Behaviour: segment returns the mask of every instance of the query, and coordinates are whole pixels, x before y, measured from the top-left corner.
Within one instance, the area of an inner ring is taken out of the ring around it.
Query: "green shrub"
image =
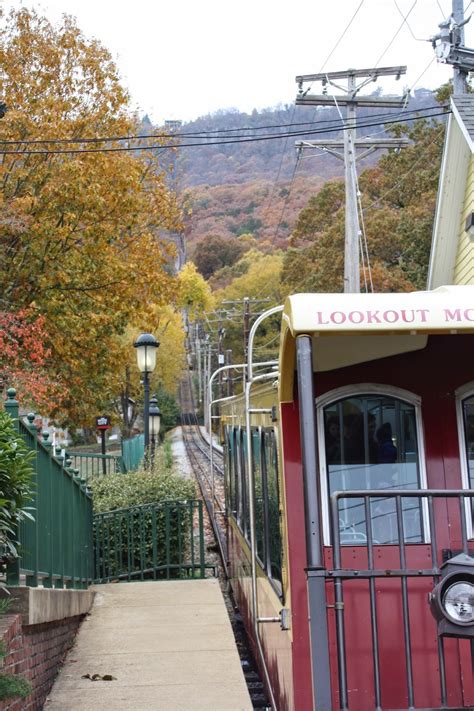
[[[144,578],[167,576],[176,577],[182,575],[182,565],[189,562],[191,550],[195,545],[192,535],[195,523],[194,506],[188,502],[194,500],[196,494],[194,482],[175,475],[164,466],[165,455],[161,448],[153,470],[142,469],[125,474],[109,475],[89,481],[93,494],[93,503],[95,515],[94,523],[95,529],[97,578],[102,579],[129,577],[134,580],[144,571]],[[146,504],[156,504],[147,508]]]
[[[168,500],[185,500],[194,499],[196,495],[195,485],[193,481],[174,474],[169,467],[169,453],[165,451],[163,447],[159,447],[156,454],[153,469],[146,469],[142,468],[125,474],[113,474],[101,477],[93,477],[88,481],[88,485],[93,491],[93,508],[96,513],[145,504],[156,503]]]
[[[33,451],[29,450],[21,436],[17,433],[13,421],[8,413],[0,410],[0,543],[5,557],[17,557],[17,528],[20,522],[28,517],[33,518],[27,506],[28,502],[32,500],[32,485],[33,469],[31,462],[35,455]]]

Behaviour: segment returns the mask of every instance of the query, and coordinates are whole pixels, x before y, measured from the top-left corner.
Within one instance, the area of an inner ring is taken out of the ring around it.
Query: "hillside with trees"
[[[342,132],[327,129],[338,127],[340,118],[336,108],[313,109],[309,107],[282,106],[248,114],[235,111],[219,112],[185,124],[180,131],[180,142],[185,145],[179,149],[175,167],[178,185],[183,194],[188,213],[185,229],[189,255],[193,255],[196,244],[209,235],[218,235],[229,240],[250,232],[264,248],[267,242],[278,248],[285,248],[297,218],[310,196],[318,192],[326,181],[343,176],[343,163],[324,151],[303,151],[298,160],[294,141],[312,138],[303,131],[318,130],[317,138],[342,137]],[[416,91],[406,107],[406,111],[415,111],[436,105],[434,93],[421,89]],[[360,110],[359,122],[388,118],[399,121],[404,117],[403,110],[394,111],[382,110],[374,117],[374,111]],[[185,147],[186,142],[199,142],[195,135],[202,131],[206,141],[227,141],[244,136],[254,140],[237,144]],[[360,162],[359,170],[374,166],[380,158],[380,154],[375,154]],[[383,136],[384,126],[365,130]],[[278,137],[290,131],[302,133],[293,137]],[[265,135],[275,135],[272,140],[256,140]]]

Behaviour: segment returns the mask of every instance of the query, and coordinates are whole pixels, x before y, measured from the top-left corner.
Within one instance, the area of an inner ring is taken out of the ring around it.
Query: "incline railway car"
[[[258,318],[250,335],[245,393],[221,403],[221,421],[226,460],[228,548],[232,584],[275,709],[361,711],[407,709],[469,709],[474,707],[473,654],[474,642],[474,287],[442,287],[432,292],[401,294],[303,294],[290,297],[282,309],[282,327],[278,369],[266,370],[253,363],[253,338],[265,316]]]

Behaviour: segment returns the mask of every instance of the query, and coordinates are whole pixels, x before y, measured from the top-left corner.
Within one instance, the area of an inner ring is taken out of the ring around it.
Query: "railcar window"
[[[261,461],[261,456],[262,452],[261,441],[262,436],[259,428],[252,430],[252,453],[255,488],[255,514],[257,554],[262,564],[264,564],[265,558],[265,513],[264,492]]]
[[[268,528],[268,556],[267,571],[277,586],[281,594],[282,568],[282,546],[280,525],[279,502],[279,494],[277,460],[277,450],[275,436],[274,430],[272,430],[264,432],[264,480],[266,485],[268,508],[267,516]]]
[[[250,529],[249,506],[248,494],[249,488],[247,466],[247,439],[246,430],[242,428],[241,433],[241,458],[240,456],[241,468],[241,528],[248,541],[250,540]]]
[[[234,510],[233,492],[234,486],[233,478],[234,474],[233,460],[234,458],[234,445],[233,428],[226,426],[225,435],[225,445],[226,449],[227,465],[225,473],[225,479],[226,501],[227,509],[230,511]]]
[[[463,401],[462,405],[464,426],[464,432],[466,451],[466,455],[468,470],[469,484],[469,488],[474,488],[474,396],[471,396]],[[474,500],[471,504],[474,524]]]
[[[234,466],[233,477],[234,485],[232,491],[233,501],[233,505],[232,509],[237,520],[240,521],[241,511],[240,506],[242,486],[241,485],[240,456],[240,427],[237,427],[234,431]]]
[[[420,475],[415,407],[408,403],[389,396],[367,395],[343,399],[324,407],[324,426],[325,448],[329,492],[349,490],[378,489],[385,491],[392,489],[420,489]],[[368,539],[363,500],[359,499],[344,499],[340,502],[339,525],[342,543],[350,545],[365,544]],[[373,541],[378,544],[394,544],[398,542],[397,516],[394,498],[371,499],[371,519]],[[405,543],[418,543],[423,541],[421,504],[416,500],[403,499],[403,512]]]

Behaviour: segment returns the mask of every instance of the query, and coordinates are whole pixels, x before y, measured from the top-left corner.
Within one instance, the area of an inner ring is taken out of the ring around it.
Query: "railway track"
[[[214,464],[214,477],[210,471],[210,458],[209,443],[202,434],[195,412],[190,381],[186,380],[181,383],[179,395],[181,407],[181,420],[183,439],[186,451],[194,472],[207,512],[208,518],[218,549],[223,571],[227,580],[228,574],[228,561],[225,524],[225,505],[223,455],[219,450],[215,449],[213,454]]]
[[[263,682],[261,681],[242,619],[236,607],[228,583],[228,562],[224,512],[225,506],[223,455],[217,448],[213,450],[214,483],[210,473],[210,445],[201,430],[195,411],[189,375],[181,384],[179,392],[183,441],[205,505],[212,536],[216,543],[221,563],[222,575],[220,576],[221,586],[232,627],[243,671],[253,708],[260,711],[272,709],[269,705]],[[208,541],[207,548],[211,548]]]

